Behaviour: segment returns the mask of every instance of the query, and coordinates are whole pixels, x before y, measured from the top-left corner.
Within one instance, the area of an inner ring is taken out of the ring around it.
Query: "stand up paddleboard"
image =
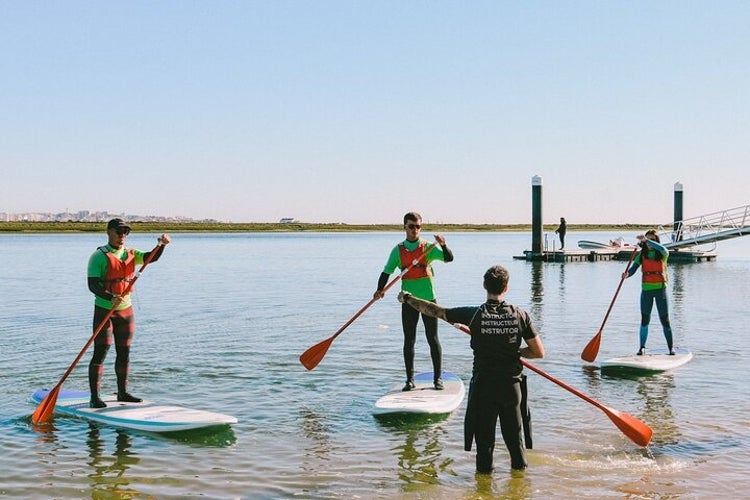
[[[191,409],[177,406],[163,405],[147,401],[136,403],[118,402],[115,395],[101,398],[108,406],[104,408],[89,408],[90,393],[86,391],[61,389],[55,405],[55,411],[61,414],[74,416],[114,426],[138,430],[162,433],[188,430],[220,425],[237,423],[237,419],[231,416],[207,411]],[[41,403],[49,391],[45,389],[37,390],[30,399],[36,403]]]
[[[465,395],[465,387],[463,381],[453,373],[443,371],[442,378],[444,390],[435,390],[433,384],[433,372],[419,373],[414,378],[416,387],[409,391],[402,391],[403,383],[396,384],[383,396],[374,403],[373,414],[378,415],[384,415],[404,413],[415,414],[439,414],[450,413],[460,405]]]
[[[602,372],[613,371],[642,372],[660,372],[670,370],[683,365],[691,360],[694,355],[689,350],[682,348],[675,348],[675,355],[670,355],[665,347],[661,349],[647,349],[645,354],[641,355],[632,355],[613,358],[602,361],[600,367]]]

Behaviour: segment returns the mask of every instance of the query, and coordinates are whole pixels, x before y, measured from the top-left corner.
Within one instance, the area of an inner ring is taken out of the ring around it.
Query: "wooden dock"
[[[576,262],[593,262],[617,260],[622,260],[626,261],[630,259],[632,250],[626,250],[603,248],[601,249],[580,249],[545,251],[539,253],[535,253],[531,251],[525,250],[523,255],[513,257],[514,259],[538,262],[551,262],[555,263]],[[669,259],[669,263],[684,263],[705,262],[714,261],[717,256],[715,251],[675,250],[670,252]]]

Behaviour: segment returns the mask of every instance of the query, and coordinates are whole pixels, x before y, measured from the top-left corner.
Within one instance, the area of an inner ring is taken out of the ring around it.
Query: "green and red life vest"
[[[419,262],[402,276],[402,280],[413,280],[428,277],[432,277],[432,272],[431,267],[427,264],[425,248],[427,242],[421,241],[419,245],[413,250],[408,250],[403,242],[398,244],[401,265],[401,269],[405,269],[412,265],[415,258],[419,257]]]
[[[122,295],[128,286],[129,282],[133,279],[135,272],[135,252],[131,249],[126,249],[126,255],[123,261],[105,247],[98,248],[107,256],[108,262],[107,271],[104,280],[105,291],[106,290],[114,295]]]

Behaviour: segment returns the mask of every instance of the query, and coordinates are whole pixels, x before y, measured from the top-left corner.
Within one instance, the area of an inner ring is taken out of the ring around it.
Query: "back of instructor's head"
[[[499,265],[494,265],[485,272],[483,284],[488,293],[498,295],[504,292],[507,286],[509,279],[509,273],[505,268]]]

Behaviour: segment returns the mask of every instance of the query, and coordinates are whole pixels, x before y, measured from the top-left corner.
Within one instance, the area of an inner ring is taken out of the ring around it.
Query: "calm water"
[[[135,303],[138,330],[132,353],[131,392],[154,400],[237,415],[239,423],[231,427],[161,436],[100,426],[73,418],[55,417],[51,431],[43,432],[31,426],[29,395],[37,388],[54,386],[90,336],[92,298],[85,284],[86,259],[105,235],[0,235],[0,422],[0,497],[111,498],[419,498],[442,499],[526,498],[705,498],[746,496],[750,483],[745,469],[750,458],[750,390],[747,383],[747,299],[750,295],[750,237],[721,242],[716,262],[670,266],[670,308],[677,344],[694,350],[695,360],[671,373],[631,379],[608,377],[580,361],[580,351],[598,330],[624,269],[624,262],[533,264],[511,258],[531,246],[530,233],[445,234],[457,261],[436,266],[438,298],[445,305],[470,305],[482,302],[481,275],[490,264],[501,263],[511,270],[509,300],[529,310],[542,331],[548,357],[533,364],[608,406],[640,418],[655,430],[651,446],[642,449],[630,442],[599,409],[536,374],[529,373],[535,449],[529,452],[530,470],[512,476],[502,441],[495,450],[496,470],[491,477],[474,476],[474,453],[463,451],[462,426],[465,403],[451,416],[435,420],[378,421],[369,413],[373,402],[393,384],[403,381],[399,308],[392,290],[337,338],[320,365],[309,373],[297,361],[303,350],[329,337],[369,300],[388,252],[402,233],[358,234],[175,234],[161,261],[149,267],[138,282]],[[599,359],[636,352],[638,322],[638,281],[625,282],[605,327]],[[465,334],[441,324],[445,368],[469,381],[472,357]],[[65,383],[65,388],[85,388],[89,351]],[[417,370],[430,370],[428,348],[420,329],[417,347]],[[619,234],[571,232],[567,238],[569,248],[580,238],[604,241]],[[156,236],[133,234],[130,245],[151,249]],[[108,358],[103,389],[114,391],[113,352]],[[659,326],[652,326],[649,346],[664,344]]]

